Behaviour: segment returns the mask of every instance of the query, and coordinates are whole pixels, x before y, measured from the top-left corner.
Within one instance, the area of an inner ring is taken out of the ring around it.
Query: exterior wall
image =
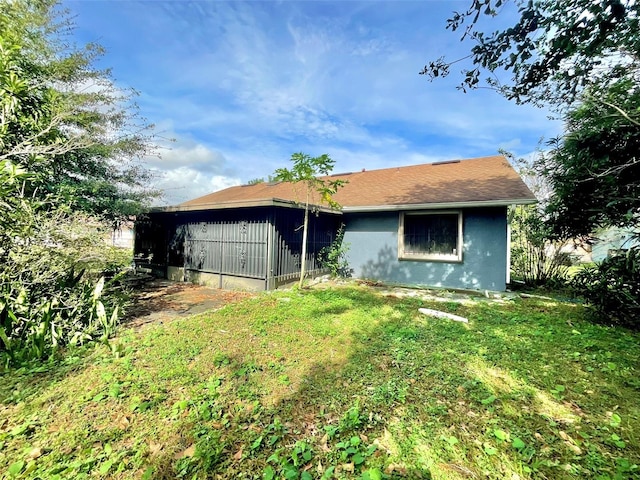
[[[399,212],[352,213],[344,215],[345,229],[344,243],[349,244],[348,258],[354,277],[415,286],[428,286],[471,289],[506,290],[507,256],[507,224],[506,207],[490,208],[463,209],[463,258],[462,263],[408,260],[398,260],[398,238]]]
[[[232,289],[244,291],[261,291],[265,290],[265,281],[260,279],[236,276],[195,271],[186,271],[185,281],[199,285],[203,285],[214,288]]]
[[[153,212],[136,223],[136,234],[135,255],[137,264],[173,281],[187,281],[219,288],[233,288],[247,290],[273,289],[299,279],[301,262],[303,210],[295,208],[255,207],[255,208],[212,210],[192,212]],[[340,222],[340,214],[312,213],[309,219],[309,227],[306,270],[309,276],[323,272],[317,260],[319,251],[332,242]]]

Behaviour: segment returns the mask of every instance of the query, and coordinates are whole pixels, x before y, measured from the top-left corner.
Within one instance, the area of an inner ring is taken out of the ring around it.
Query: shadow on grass
[[[591,331],[594,327],[581,322],[581,311],[561,308],[559,316],[554,308],[539,302],[501,306],[479,302],[477,306],[433,305],[440,310],[451,309],[471,319],[470,326],[418,316],[417,308],[425,303],[414,299],[385,298],[365,290],[349,289],[340,292],[341,303],[334,308],[335,290],[309,292],[325,305],[313,312],[318,315],[342,315],[351,311],[374,312],[391,306],[391,314],[353,332],[348,360],[340,365],[318,360],[308,371],[297,389],[268,412],[268,418],[279,417],[290,424],[287,446],[303,440],[323,451],[323,464],[351,468],[352,457],[341,455],[341,443],[356,436],[377,447],[376,452],[355,467],[354,478],[371,467],[387,472],[390,478],[516,478],[544,475],[553,478],[581,478],[597,472],[623,476],[634,455],[611,446],[611,433],[600,434],[601,426],[610,422],[606,412],[616,405],[637,422],[638,409],[633,402],[636,392],[596,366],[606,359],[607,342],[595,334],[571,333],[576,327]],[[598,387],[617,395],[609,405],[592,396]],[[591,351],[595,348],[600,352],[583,362],[575,361],[575,350]],[[620,336],[617,332],[609,332],[612,343]],[[637,442],[626,444],[637,454]],[[325,433],[333,431],[335,436],[327,442]],[[226,466],[235,472],[232,460]]]
[[[7,405],[25,401],[37,397],[51,385],[62,381],[66,377],[75,375],[90,366],[97,357],[106,352],[96,352],[103,347],[96,347],[96,343],[84,346],[61,350],[48,360],[41,360],[26,362],[21,365],[0,371],[0,404]]]

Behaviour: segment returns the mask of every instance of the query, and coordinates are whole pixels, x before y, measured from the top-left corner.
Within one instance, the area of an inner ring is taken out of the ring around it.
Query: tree
[[[136,163],[136,158],[148,153],[152,140],[130,101],[132,92],[116,88],[106,71],[96,70],[92,65],[102,50],[93,44],[81,50],[67,44],[64,34],[71,25],[65,13],[51,0],[0,2],[0,205],[2,212],[0,219],[0,364],[48,356],[60,345],[81,343],[91,339],[106,338],[114,331],[121,299],[115,295],[104,275],[114,264],[102,237],[106,222],[111,226],[139,211],[152,194],[144,186],[149,174]]]
[[[294,153],[291,157],[292,169],[281,168],[276,170],[274,176],[277,181],[291,182],[295,184],[302,183],[304,187],[304,214],[301,267],[299,286],[302,287],[305,275],[307,242],[309,210],[313,199],[318,195],[320,203],[325,203],[332,208],[340,208],[339,204],[333,200],[333,196],[346,181],[337,179],[319,178],[318,175],[328,175],[332,172],[335,162],[326,154],[316,157],[301,153]]]
[[[78,210],[103,217],[115,225],[139,211],[156,193],[146,188],[151,173],[138,160],[153,151],[150,127],[139,115],[133,101],[134,91],[116,87],[108,72],[96,69],[92,64],[104,52],[99,45],[90,44],[81,49],[69,44],[65,36],[71,25],[67,12],[60,9],[54,0],[25,1],[0,2],[0,160],[8,160],[38,177],[27,193],[40,198],[57,198],[57,203],[64,204],[71,210]]]
[[[565,135],[551,143],[552,150],[541,157],[538,167],[548,180],[554,193],[547,208],[548,220],[556,236],[587,236],[597,229],[610,226],[638,228],[640,224],[640,86],[625,79],[604,89],[592,88],[583,96],[583,103],[567,113]]]
[[[590,85],[606,86],[617,79],[637,79],[640,66],[638,55],[640,51],[640,5],[634,0],[575,0],[571,1],[543,0],[472,0],[467,11],[457,12],[447,21],[447,28],[453,31],[462,30],[462,40],[469,39],[474,43],[468,56],[450,62],[443,57],[426,64],[420,73],[432,78],[449,75],[453,64],[470,60],[472,67],[461,70],[464,78],[460,86],[464,91],[486,85],[518,103],[531,103],[563,109],[573,104]],[[518,17],[512,26],[488,34],[479,29],[485,19],[500,16],[510,3],[518,7]],[[513,76],[506,84],[498,77],[503,70]],[[486,70],[490,75],[483,80],[480,75]]]

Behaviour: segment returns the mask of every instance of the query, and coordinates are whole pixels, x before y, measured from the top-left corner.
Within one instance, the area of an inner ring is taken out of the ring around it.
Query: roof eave
[[[180,205],[161,207],[153,207],[150,212],[159,213],[169,213],[188,212],[232,209],[241,208],[264,207],[274,206],[288,208],[295,208],[299,209],[304,207],[301,203],[289,200],[274,198],[269,199],[231,201],[212,203],[207,203],[188,205],[180,204]],[[339,214],[339,211],[325,206],[309,205],[315,210],[327,213]]]
[[[449,202],[433,203],[411,204],[383,205],[359,206],[345,206],[341,209],[346,213],[375,212],[385,211],[418,210],[450,209],[454,208],[493,207],[500,207],[514,205],[524,205],[537,203],[537,200],[533,198],[520,198],[518,199],[490,200],[482,201]]]
[[[383,205],[359,206],[343,206],[341,210],[337,210],[324,206],[312,205],[313,208],[326,213],[340,214],[341,211],[347,213],[371,212],[413,210],[431,210],[440,209],[486,207],[500,207],[514,205],[524,205],[537,203],[537,199],[531,198],[478,201],[452,202],[409,204]],[[230,209],[274,206],[288,208],[303,208],[303,204],[289,200],[273,198],[274,199],[231,201],[215,203],[207,203],[192,205],[180,205],[152,208],[150,212],[159,213],[172,213]]]

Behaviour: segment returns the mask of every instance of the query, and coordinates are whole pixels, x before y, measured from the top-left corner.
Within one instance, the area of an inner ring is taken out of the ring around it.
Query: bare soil
[[[156,279],[137,288],[133,296],[133,304],[128,309],[123,324],[130,327],[138,328],[151,323],[163,323],[175,319],[218,309],[227,304],[235,302],[254,296],[255,293],[231,290],[219,289],[187,283]]]

